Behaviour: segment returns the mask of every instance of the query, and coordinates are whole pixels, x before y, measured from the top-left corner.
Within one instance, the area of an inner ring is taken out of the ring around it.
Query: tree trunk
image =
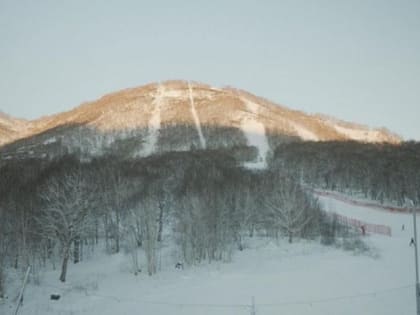
[[[143,237],[142,228],[140,223],[138,219],[136,219],[136,230],[135,235],[138,247],[142,247],[143,243]]]
[[[0,299],[4,298],[4,281],[3,268],[3,264],[4,263],[0,262]]]
[[[53,245],[51,239],[47,239],[47,245],[46,243],[47,251],[47,259],[51,259],[53,252]]]
[[[99,241],[99,222],[97,218],[95,221],[95,244],[97,245]]]
[[[62,266],[61,274],[59,279],[61,282],[65,282],[66,280],[66,276],[68,263],[69,257],[70,247],[68,244],[64,250],[64,255],[63,259]]]
[[[17,250],[15,257],[14,264],[14,269],[18,269],[19,265],[19,255]]]
[[[119,253],[120,251],[120,218],[118,210],[117,212],[116,210],[116,221],[115,236],[116,250],[115,248],[116,253]]]
[[[255,231],[254,225],[255,224],[251,223],[249,229],[249,237],[251,237],[251,239],[254,235],[254,229]]]
[[[80,237],[76,237],[74,241],[74,245],[73,260],[74,264],[78,263],[80,260]]]
[[[84,257],[83,258],[84,252],[84,243],[86,242],[86,238],[85,240],[80,241],[80,256],[79,254],[80,261],[83,261]]]
[[[109,237],[109,228],[108,219],[108,215],[106,214],[104,220],[104,224],[105,238],[106,250],[108,254],[110,252]]]
[[[163,223],[163,209],[164,207],[162,203],[160,201],[159,205],[159,209],[158,226],[158,234],[157,241],[160,242],[162,241],[162,237]]]

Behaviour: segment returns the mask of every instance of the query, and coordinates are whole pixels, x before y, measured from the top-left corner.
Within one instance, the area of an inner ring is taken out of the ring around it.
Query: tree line
[[[245,245],[244,239],[256,235],[273,238],[286,237],[290,243],[296,238],[316,238],[327,244],[333,243],[338,233],[345,233],[335,220],[324,213],[316,200],[305,191],[306,186],[362,195],[370,199],[404,205],[408,197],[418,205],[420,200],[420,143],[407,142],[400,145],[382,144],[366,144],[355,142],[285,142],[279,142],[270,157],[268,170],[255,172],[241,167],[242,154],[253,155],[253,151],[241,147],[209,150],[192,150],[185,152],[164,152],[145,158],[123,159],[121,155],[106,155],[100,158],[82,159],[80,155],[67,153],[52,160],[36,159],[7,160],[0,167],[0,296],[4,294],[4,273],[7,268],[23,269],[30,264],[36,270],[50,264],[60,270],[59,279],[65,282],[69,263],[78,263],[103,243],[108,253],[117,253],[123,250],[131,256],[134,274],[139,272],[143,263],[151,276],[158,271],[158,252],[165,242],[175,245],[177,258],[187,264],[218,260],[228,260],[235,250],[242,250]],[[144,252],[146,263],[140,262],[138,252]]]
[[[300,184],[281,172],[270,170],[256,172],[242,168],[229,150],[199,150],[187,152],[171,152],[140,159],[122,160],[113,156],[106,156],[83,163],[76,155],[66,155],[51,161],[32,159],[11,161],[0,169],[0,294],[4,293],[4,271],[6,267],[20,269],[30,265],[36,270],[50,264],[57,265],[60,271],[59,279],[66,282],[67,270],[70,262],[77,263],[102,243],[108,253],[116,253],[124,250],[132,256],[134,274],[142,268],[137,253],[142,250],[146,258],[145,266],[149,275],[156,273],[158,268],[158,251],[164,242],[175,245],[178,258],[187,264],[229,259],[233,252],[244,248],[244,238],[259,235],[276,238],[286,236],[290,243],[296,238],[331,238],[332,221],[322,211],[318,202],[303,189]]]
[[[420,202],[420,142],[406,142],[397,145],[389,144],[369,144],[349,141],[345,142],[333,141],[331,142],[295,142],[282,144],[275,149],[271,163],[272,169],[287,173],[289,177],[295,178],[302,183],[318,188],[338,191],[350,194],[358,194],[366,198],[384,203],[390,202],[400,206],[404,206],[408,197],[418,206]]]

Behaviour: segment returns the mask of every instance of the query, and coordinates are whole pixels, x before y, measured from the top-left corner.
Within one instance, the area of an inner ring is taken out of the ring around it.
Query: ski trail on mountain
[[[269,146],[264,124],[258,121],[255,117],[258,115],[259,105],[250,101],[246,99],[242,99],[247,109],[251,113],[246,113],[241,120],[241,128],[245,135],[247,139],[249,146],[253,146],[257,148],[258,152],[256,161],[251,162],[247,162],[243,165],[248,168],[259,169],[263,169],[267,167],[266,160],[267,154],[270,148]]]
[[[289,123],[293,129],[294,129],[298,136],[307,141],[319,141],[319,140],[318,136],[303,126],[297,123],[290,121]]]
[[[341,126],[337,125],[333,125],[334,129],[341,134],[353,140],[358,141],[376,142],[380,142],[381,140],[381,135],[380,131],[376,130],[370,130],[368,129],[364,130],[360,130],[353,128],[348,128]]]
[[[204,149],[206,148],[206,141],[203,135],[199,118],[195,108],[194,100],[192,92],[192,88],[190,82],[188,82],[189,93],[189,97],[191,106],[191,110],[193,117],[199,136],[200,142],[203,150]]]
[[[161,126],[161,109],[163,101],[164,88],[160,83],[157,88],[155,98],[153,102],[154,108],[151,114],[151,117],[148,124],[148,133],[144,148],[143,155],[146,156],[151,155],[155,150],[158,139]]]

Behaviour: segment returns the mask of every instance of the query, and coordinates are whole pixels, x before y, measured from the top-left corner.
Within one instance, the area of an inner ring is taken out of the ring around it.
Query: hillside
[[[167,81],[124,90],[104,96],[98,100],[82,104],[70,111],[28,122],[16,124],[10,123],[14,128],[4,128],[0,136],[0,143],[4,145],[0,150],[0,158],[55,156],[61,152],[81,152],[86,158],[116,152],[127,157],[143,157],[151,154],[172,151],[184,151],[192,149],[205,149],[253,147],[255,151],[244,159],[252,167],[264,167],[267,159],[272,151],[279,143],[298,140],[313,141],[344,140],[353,140],[363,142],[383,142],[398,143],[402,140],[397,136],[383,129],[374,129],[318,115],[310,115],[303,112],[290,109],[244,91],[231,88],[216,88],[200,83],[181,81]]]
[[[404,293],[411,285],[406,281],[400,282],[401,260],[392,255],[404,254],[405,232],[396,233],[401,224],[407,224],[403,215],[382,217],[357,211],[368,233],[379,224],[387,234],[361,239],[360,226],[346,224],[326,212],[337,201],[314,197],[308,187],[332,190],[403,207],[407,198],[418,204],[419,144],[403,142],[385,131],[370,131],[361,126],[317,115],[313,116],[286,108],[236,89],[217,89],[195,83],[172,81],[119,92],[80,106],[71,111],[24,124],[18,139],[0,148],[0,298],[15,295],[22,271],[30,264],[33,268],[30,289],[23,313],[129,313],[139,308],[150,314],[175,312],[172,307],[191,307],[191,312],[197,314],[196,306],[186,302],[192,298],[201,306],[216,305],[218,313],[248,312],[250,297],[257,297],[257,307],[267,307],[266,313],[276,313],[285,305],[294,305],[287,309],[300,315],[309,306],[320,304],[312,313],[332,313],[339,303],[325,310],[323,302],[349,296],[382,295],[376,302],[364,299],[357,312],[367,306],[372,314],[401,309],[401,303],[387,304],[389,291],[399,290],[401,299],[407,303]],[[59,303],[45,301],[52,292],[63,296]],[[303,306],[295,298],[305,285]],[[194,280],[180,287],[179,276]],[[342,270],[350,271],[327,281],[331,272],[338,274]],[[377,272],[368,280],[362,269]],[[12,118],[4,116],[5,126],[13,126]],[[385,270],[392,271],[392,277],[381,278]],[[341,214],[354,221],[351,211]],[[350,313],[354,313],[350,302],[345,299]],[[341,204],[334,212],[347,211]],[[174,267],[179,261],[182,267],[174,271]],[[203,283],[209,286],[199,293]],[[211,270],[210,279],[204,271]],[[7,302],[2,310],[14,303]]]
[[[18,119],[13,118],[0,111],[0,147],[5,144],[11,142],[20,137],[28,132],[27,129],[30,124],[30,122],[24,120]]]

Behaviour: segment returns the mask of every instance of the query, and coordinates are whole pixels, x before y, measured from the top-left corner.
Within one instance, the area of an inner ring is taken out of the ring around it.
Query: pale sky
[[[81,103],[120,89],[142,85],[152,82],[171,79],[195,80],[217,86],[234,86],[292,108],[312,113],[321,113],[374,127],[386,127],[407,139],[420,140],[420,0],[265,0],[237,0],[117,1],[74,0],[70,1],[0,0],[0,110],[13,116],[30,119],[71,109]]]

